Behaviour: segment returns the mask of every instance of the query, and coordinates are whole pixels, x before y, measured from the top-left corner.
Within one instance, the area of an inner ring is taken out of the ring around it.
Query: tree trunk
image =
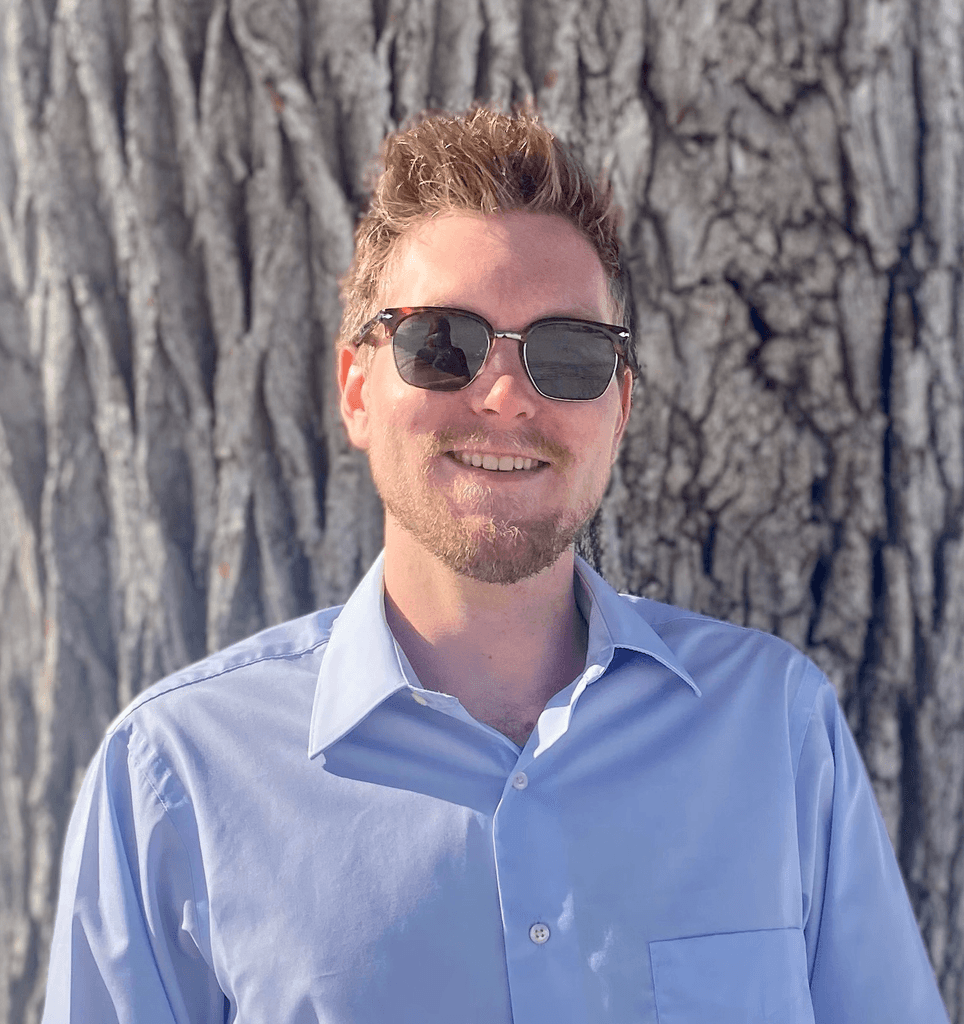
[[[66,819],[84,769],[111,718],[146,684],[267,624],[343,600],[381,545],[381,513],[362,459],[347,446],[334,400],[331,344],[340,317],[336,282],[347,266],[370,163],[385,132],[424,107],[465,108],[476,96],[503,105],[534,96],[548,124],[616,180],[644,375],[608,496],[585,545],[614,585],[783,635],[814,658],[836,684],[872,776],[953,1021],[964,1024],[964,331],[962,319],[964,12],[954,0],[74,0],[1,0],[0,158],[0,1021],[38,1021]]]

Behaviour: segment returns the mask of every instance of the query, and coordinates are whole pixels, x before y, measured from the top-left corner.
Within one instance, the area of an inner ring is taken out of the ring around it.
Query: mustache
[[[533,457],[560,467],[566,467],[572,460],[572,454],[569,448],[553,440],[536,428],[528,427],[512,432],[489,431],[484,429],[462,430],[455,428],[446,428],[435,433],[431,439],[431,455],[442,455],[454,449],[471,447],[477,445],[488,447],[504,453]]]

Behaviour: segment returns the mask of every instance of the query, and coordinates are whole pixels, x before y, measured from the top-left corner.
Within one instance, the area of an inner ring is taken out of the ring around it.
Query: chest
[[[520,749],[525,746],[540,716],[542,708],[516,708],[494,707],[484,713],[478,712],[473,716],[479,721],[490,726],[507,737]]]
[[[243,792],[214,794],[202,807],[202,859],[208,867],[210,924],[218,974],[241,1020],[456,1020],[492,1024],[534,1021],[655,1022],[657,997],[650,965],[654,950],[675,964],[680,950],[658,945],[679,936],[742,933],[770,922],[777,931],[799,924],[801,898],[793,835],[792,802],[773,785],[774,773],[735,759],[711,777],[683,746],[671,754],[662,734],[619,737],[620,717],[605,722],[611,742],[557,743],[545,756],[518,760],[486,730],[459,731],[454,723],[426,718],[430,728],[406,734],[395,722],[374,717],[326,753],[325,763],[304,762],[300,779],[274,772]],[[733,953],[733,939],[721,956],[752,990],[743,970],[768,961],[765,949],[742,958]]]
[[[519,699],[514,694],[505,692],[495,694],[467,691],[456,694],[463,708],[477,721],[489,726],[510,739],[520,749],[525,746],[554,692],[550,690],[531,699]]]

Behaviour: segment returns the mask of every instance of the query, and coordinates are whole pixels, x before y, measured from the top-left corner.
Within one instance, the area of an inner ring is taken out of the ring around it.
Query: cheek
[[[622,416],[607,409],[605,416],[594,418],[593,422],[583,422],[581,431],[576,423],[572,425],[576,428],[570,435],[574,453],[583,461],[585,477],[593,490],[604,490],[608,482],[618,449],[616,433]]]
[[[617,434],[622,420],[622,413],[618,397],[607,395],[599,401],[606,403],[604,409],[586,409],[596,415],[589,416],[576,427],[575,436],[579,445],[592,450],[596,461],[610,465],[617,438]]]
[[[401,460],[403,451],[409,453],[404,457],[406,462],[412,459],[412,453],[422,453],[433,432],[439,428],[438,417],[430,417],[421,393],[411,394],[414,389],[408,388],[406,393],[382,392],[384,404],[373,414],[372,431],[372,447],[379,449],[376,455],[390,472],[393,468],[393,460]],[[401,470],[404,466],[400,463],[397,468]]]

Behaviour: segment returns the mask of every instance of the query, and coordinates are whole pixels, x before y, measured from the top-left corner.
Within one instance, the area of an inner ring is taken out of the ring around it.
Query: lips
[[[573,456],[569,449],[532,426],[510,431],[483,429],[467,430],[454,427],[437,431],[427,454],[431,456],[446,456],[461,466],[493,472],[536,472],[550,467],[564,473],[572,462]]]
[[[447,452],[455,460],[467,466],[492,471],[506,472],[519,471],[528,471],[548,464],[536,458],[507,454],[499,454],[466,450]]]

